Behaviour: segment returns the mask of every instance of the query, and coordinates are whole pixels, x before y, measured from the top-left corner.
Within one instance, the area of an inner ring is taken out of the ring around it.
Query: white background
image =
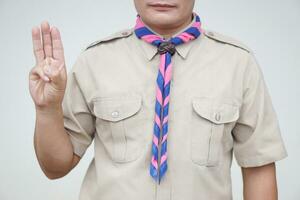
[[[0,95],[0,135],[0,200],[19,200],[23,199],[38,200],[77,200],[80,186],[89,163],[93,155],[93,144],[77,167],[62,179],[54,180],[48,180],[41,171],[35,156],[33,145],[33,135],[35,119],[35,110],[28,89],[28,72],[34,64],[31,40],[31,26],[39,25],[42,20],[48,20],[60,29],[64,43],[67,67],[70,69],[76,58],[85,46],[97,39],[101,38],[121,29],[134,26],[136,14],[132,0],[87,0],[83,1],[75,0],[70,1],[64,0],[0,0]],[[210,0],[196,0],[195,10],[201,17],[204,28],[214,30],[233,37],[243,42],[253,50],[260,64],[272,98],[275,109],[278,115],[283,138],[287,148],[289,157],[277,163],[277,175],[280,199],[289,200],[300,199],[300,156],[300,130],[299,126],[300,105],[300,57],[300,0],[228,0],[224,1]],[[234,161],[232,169],[233,189],[234,199],[242,199],[242,180],[239,168]]]

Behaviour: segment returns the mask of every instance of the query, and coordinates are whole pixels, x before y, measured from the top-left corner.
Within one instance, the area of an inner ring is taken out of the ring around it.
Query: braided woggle
[[[163,41],[163,43],[162,41],[158,47],[158,53],[161,55],[167,53],[165,52],[169,52],[171,55],[172,56],[174,55],[176,51],[175,46],[172,42],[168,41]]]

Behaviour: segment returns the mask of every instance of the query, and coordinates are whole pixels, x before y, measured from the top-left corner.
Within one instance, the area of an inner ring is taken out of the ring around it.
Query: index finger
[[[38,27],[34,27],[33,29],[32,27],[32,35],[33,49],[37,64],[38,63],[39,63],[43,61],[45,57],[43,48],[41,40],[41,36],[40,29]]]

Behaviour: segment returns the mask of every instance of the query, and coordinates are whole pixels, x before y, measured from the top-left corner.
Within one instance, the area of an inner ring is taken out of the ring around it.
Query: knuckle
[[[43,69],[41,67],[37,67],[36,69],[36,73],[40,75],[43,75]]]
[[[35,66],[31,68],[29,72],[29,74],[31,74],[35,73],[36,70],[36,66]]]
[[[42,48],[38,48],[33,51],[37,54],[39,54],[44,53]]]

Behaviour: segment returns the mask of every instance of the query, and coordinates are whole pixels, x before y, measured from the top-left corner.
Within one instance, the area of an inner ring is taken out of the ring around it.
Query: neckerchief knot
[[[167,53],[165,52],[169,52],[171,55],[172,56],[174,55],[175,51],[176,51],[175,46],[172,42],[168,41],[164,41],[160,43],[158,47],[158,53],[161,55]]]

